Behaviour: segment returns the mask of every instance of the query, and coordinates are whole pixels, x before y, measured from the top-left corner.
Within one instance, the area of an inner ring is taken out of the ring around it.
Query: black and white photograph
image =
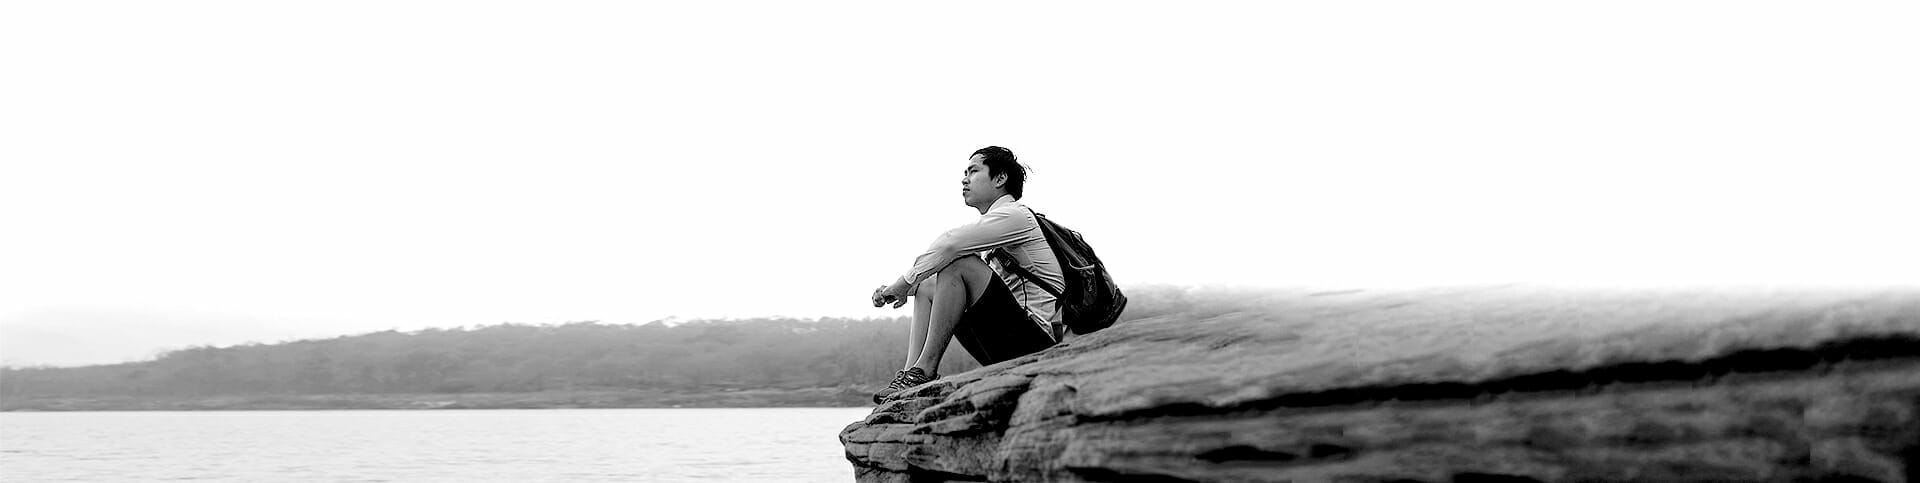
[[[0,3],[0,482],[206,481],[211,482],[1920,482],[1920,3],[1741,1],[1030,2],[6,0]]]

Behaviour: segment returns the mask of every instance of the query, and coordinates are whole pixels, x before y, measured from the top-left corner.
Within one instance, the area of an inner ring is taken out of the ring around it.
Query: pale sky
[[[1920,280],[1920,176],[1920,5],[1913,2],[1294,2],[1271,4],[975,2],[56,2],[0,3],[0,363],[67,365],[135,361],[174,348],[471,325],[773,316],[899,316],[866,303],[872,288],[895,279],[940,231],[977,218],[957,191],[968,153],[990,144],[1011,147],[1033,170],[1025,203],[1086,235],[1122,284],[1272,286],[1519,282],[1572,283],[1912,283]]]

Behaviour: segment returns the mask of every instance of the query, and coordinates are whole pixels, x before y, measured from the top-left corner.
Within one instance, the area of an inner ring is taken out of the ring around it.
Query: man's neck
[[[1004,193],[985,201],[981,204],[973,207],[981,214],[983,215],[991,209],[1001,199],[1008,196]]]

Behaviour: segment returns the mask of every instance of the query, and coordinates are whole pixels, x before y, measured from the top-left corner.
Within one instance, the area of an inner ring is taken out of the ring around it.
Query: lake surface
[[[872,408],[759,408],[751,409],[611,409],[347,411],[122,412],[0,412],[0,480],[15,481],[684,481],[849,482],[854,476],[837,439],[838,430],[866,416]]]

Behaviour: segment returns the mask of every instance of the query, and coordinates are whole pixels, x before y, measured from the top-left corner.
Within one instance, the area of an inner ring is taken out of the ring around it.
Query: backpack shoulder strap
[[[999,259],[1003,268],[1014,273],[1030,282],[1039,286],[1046,292],[1053,296],[1057,299],[1062,297],[1060,291],[1045,283],[1030,271],[1020,265],[1012,256],[1002,249],[995,249],[990,256]]]
[[[1035,274],[1023,267],[1003,248],[996,248],[990,256],[999,259],[1003,268],[1014,273],[1030,282],[1040,286],[1044,291],[1058,299],[1063,298],[1061,291],[1044,282]],[[1035,216],[1036,224],[1045,222],[1043,216],[1027,207],[1028,211]],[[1042,234],[1044,239],[1046,230],[1041,227],[1036,227]]]

